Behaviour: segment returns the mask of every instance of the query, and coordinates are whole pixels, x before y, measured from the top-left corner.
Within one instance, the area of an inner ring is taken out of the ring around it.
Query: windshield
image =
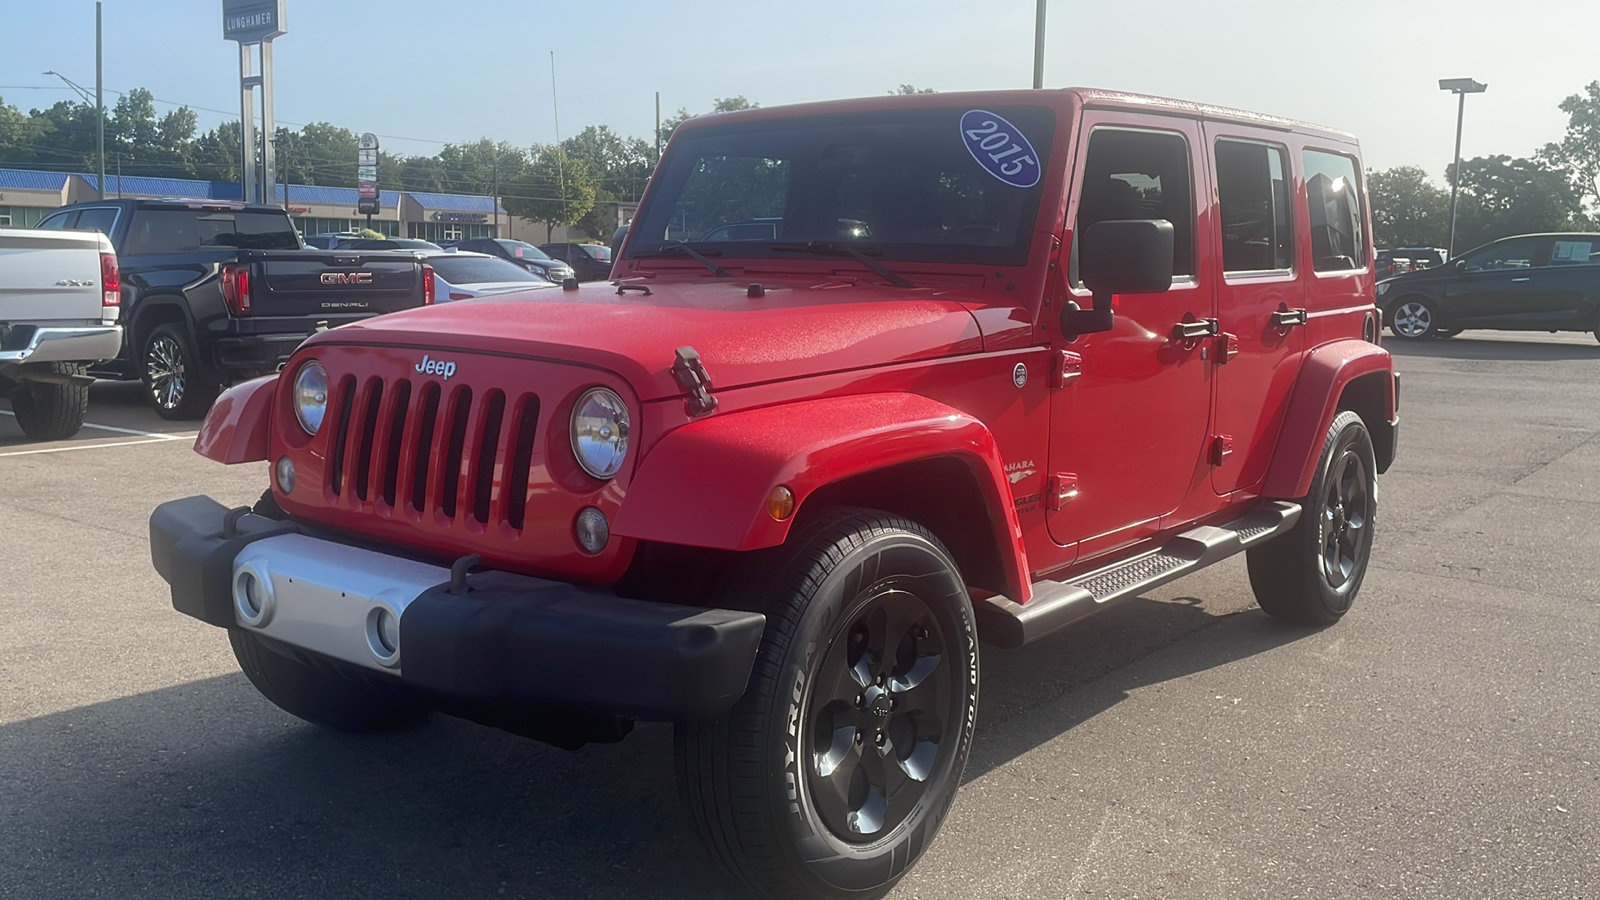
[[[511,240],[500,240],[499,243],[517,259],[526,259],[534,261],[554,261],[550,256],[535,246],[524,242]]]
[[[450,284],[461,285],[501,282],[529,282],[543,284],[547,282],[522,267],[496,257],[463,257],[441,254],[428,257],[428,261],[441,279]]]
[[[773,243],[848,242],[869,247],[883,259],[1010,265],[1024,264],[1041,196],[1042,168],[1049,156],[1055,116],[1042,107],[999,107],[980,111],[953,107],[759,121],[691,130],[674,139],[649,202],[634,225],[627,256],[649,256],[676,242],[691,242],[731,257],[794,257]]]

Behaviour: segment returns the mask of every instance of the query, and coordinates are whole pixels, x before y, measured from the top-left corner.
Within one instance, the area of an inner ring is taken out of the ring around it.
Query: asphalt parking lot
[[[1600,358],[1592,336],[1472,334],[1419,346],[1389,341],[1403,375],[1401,455],[1381,484],[1376,557],[1355,610],[1326,632],[1280,627],[1254,608],[1240,558],[1196,575],[1019,652],[985,650],[978,734],[963,790],[939,839],[893,898],[1109,897],[1113,898],[1600,897]],[[222,468],[190,452],[194,423],[164,423],[142,406],[137,385],[96,384],[87,428],[73,441],[30,445],[3,411],[0,418],[0,898],[381,897],[724,897],[676,799],[669,727],[643,726],[625,742],[570,753],[441,716],[404,732],[360,738],[323,732],[271,708],[239,674],[223,634],[173,612],[148,559],[147,514],[162,500],[206,492],[231,505],[250,503],[265,485],[265,465]]]

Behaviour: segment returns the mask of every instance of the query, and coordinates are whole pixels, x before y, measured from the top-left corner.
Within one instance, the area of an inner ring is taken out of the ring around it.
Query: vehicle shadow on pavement
[[[1413,341],[1386,339],[1382,345],[1397,357],[1423,357],[1470,360],[1528,361],[1556,361],[1586,359],[1600,359],[1600,343],[1585,344],[1481,339],[1456,339]]]
[[[0,896],[159,898],[231,896],[334,897],[736,897],[718,881],[677,801],[669,725],[644,725],[619,745],[591,745],[573,754],[441,715],[401,732],[369,736],[341,735],[298,722],[262,701],[242,675],[229,674],[0,727]],[[1173,601],[1136,600],[1104,613],[1072,632],[1014,652],[985,652],[984,701],[968,781],[1116,705],[1129,691],[1280,646],[1307,633],[1278,626],[1257,612],[1217,617],[1189,597]]]

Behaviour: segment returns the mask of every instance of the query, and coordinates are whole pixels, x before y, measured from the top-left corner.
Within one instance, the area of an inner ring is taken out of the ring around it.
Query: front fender
[[[810,400],[714,416],[686,424],[664,436],[640,463],[612,530],[621,537],[733,550],[752,550],[782,544],[795,517],[777,522],[764,509],[771,489],[782,484],[794,491],[798,511],[816,489],[851,476],[920,459],[952,456],[968,465],[982,491],[992,531],[999,541],[1006,582],[1015,596],[1025,596],[1027,567],[1021,549],[1021,532],[1006,485],[999,447],[983,422],[939,402],[915,394],[879,393]]]
[[[1396,402],[1391,354],[1380,346],[1359,339],[1346,339],[1325,344],[1308,352],[1302,362],[1272,461],[1263,484],[1263,496],[1292,499],[1303,497],[1309,491],[1324,441],[1346,386],[1359,377],[1376,373],[1386,373],[1381,423],[1373,423],[1373,427],[1385,427],[1396,421]]]
[[[269,434],[271,406],[275,392],[278,375],[272,374],[235,385],[222,394],[207,413],[194,444],[194,451],[212,460],[229,464],[263,461],[269,456]]]

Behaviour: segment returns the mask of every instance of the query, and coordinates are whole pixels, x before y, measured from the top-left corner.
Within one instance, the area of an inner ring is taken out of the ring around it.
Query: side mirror
[[[1093,293],[1093,309],[1085,310],[1068,307],[1061,312],[1062,334],[1072,335],[1108,331],[1113,325],[1112,295],[1122,293],[1155,293],[1169,290],[1173,278],[1174,228],[1168,220],[1106,220],[1091,225],[1079,238],[1079,270],[1083,283]]]
[[[1451,261],[1449,265],[1454,272],[1458,274],[1464,273],[1466,268],[1465,260],[1461,259],[1456,259]]]

